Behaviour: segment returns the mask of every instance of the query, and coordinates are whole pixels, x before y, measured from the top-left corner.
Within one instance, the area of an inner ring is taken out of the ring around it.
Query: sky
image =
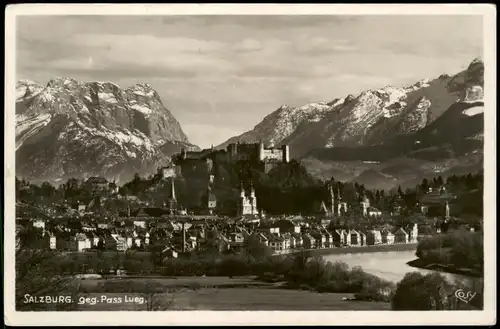
[[[16,78],[32,80],[44,84],[54,77],[67,76],[82,81],[111,81],[125,88],[138,83],[149,83],[160,95],[163,103],[177,119],[191,142],[202,147],[219,144],[254,127],[267,115],[282,105],[300,106],[313,102],[325,102],[369,89],[391,85],[398,86],[437,76],[443,73],[454,74],[465,68],[476,57],[483,57],[482,16],[332,16],[120,16],[67,16],[22,16],[17,18],[16,59]]]

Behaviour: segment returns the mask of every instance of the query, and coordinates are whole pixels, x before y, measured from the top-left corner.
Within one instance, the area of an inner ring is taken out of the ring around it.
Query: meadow
[[[141,311],[154,310],[289,310],[390,310],[390,303],[344,300],[344,297],[350,298],[353,294],[335,293],[319,293],[314,291],[289,289],[283,288],[280,283],[268,283],[256,281],[254,277],[196,277],[174,278],[130,278],[107,280],[81,280],[80,298],[87,298],[87,302],[77,305],[77,311]],[[98,302],[91,304],[92,298]],[[149,293],[156,290],[158,293]]]

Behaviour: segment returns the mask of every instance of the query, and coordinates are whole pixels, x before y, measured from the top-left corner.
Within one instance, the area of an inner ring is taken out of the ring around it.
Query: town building
[[[379,245],[383,243],[382,234],[380,230],[368,230],[366,233],[366,245]]]
[[[370,217],[378,217],[382,216],[382,212],[376,208],[371,206],[367,208],[367,216]]]
[[[365,217],[369,216],[368,211],[368,210],[370,207],[370,202],[366,195],[364,196],[363,197],[361,202],[362,212],[363,216]]]
[[[408,243],[409,239],[409,234],[401,227],[394,231],[393,236],[394,234],[394,243],[398,244],[403,243]]]
[[[438,188],[429,188],[426,194],[421,197],[419,201],[421,213],[426,216],[431,217],[444,217],[449,216],[452,209],[452,205],[450,203],[457,197],[450,192],[449,192],[445,186]]]
[[[389,230],[387,229],[383,229],[381,230],[382,242],[384,244],[394,244],[395,242],[395,237],[393,233]]]
[[[348,240],[347,244],[350,246],[360,246],[361,244],[361,238],[359,233],[355,230],[351,229],[348,233]]]
[[[85,185],[90,191],[93,194],[98,194],[107,191],[108,185],[108,181],[103,177],[91,177],[86,180]]]
[[[312,249],[316,248],[316,240],[311,234],[305,233],[303,235],[303,246],[307,249]]]

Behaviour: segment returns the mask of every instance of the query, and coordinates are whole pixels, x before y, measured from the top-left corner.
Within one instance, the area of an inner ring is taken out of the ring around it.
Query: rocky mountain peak
[[[484,66],[484,62],[482,58],[481,57],[477,57],[473,59],[469,66],[469,67],[477,64],[483,64]]]
[[[136,171],[140,173],[149,172],[160,162],[167,161],[169,156],[184,147],[197,148],[189,142],[179,123],[163,104],[156,91],[148,84],[143,83],[124,89],[112,82],[91,81],[83,83],[68,77],[58,77],[50,80],[45,86],[28,81],[19,81],[16,86],[17,91],[16,114],[16,156],[20,162],[19,172],[22,177],[33,178],[43,177],[52,178],[84,174],[128,177]],[[88,157],[99,150],[95,158]]]
[[[484,62],[479,58],[475,58],[470,64],[466,70],[465,83],[469,86],[473,85],[477,85],[483,87],[484,85]]]
[[[53,79],[52,79],[47,83],[46,87],[50,88],[73,87],[78,85],[79,83],[77,80],[70,77],[57,77]]]
[[[351,94],[349,94],[344,100],[344,104],[346,104],[350,102],[355,99],[355,96]]]
[[[361,91],[357,96],[351,94],[343,98],[337,98],[327,103],[311,103],[298,107],[291,107],[284,105],[268,115],[250,131],[230,139],[230,141],[247,140],[245,139],[271,141],[276,145],[289,144],[292,156],[299,157],[316,148],[355,147],[380,143],[395,136],[406,135],[422,129],[431,123],[457,101],[457,93],[461,95],[460,99],[468,101],[479,100],[482,96],[482,85],[483,65],[481,60],[477,59],[467,69],[452,76],[442,75],[434,79],[424,79],[402,86],[387,86],[375,89]]]

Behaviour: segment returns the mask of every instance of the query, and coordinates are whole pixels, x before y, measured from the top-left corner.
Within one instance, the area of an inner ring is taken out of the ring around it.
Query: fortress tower
[[[290,160],[289,149],[289,145],[282,145],[281,147],[277,148],[272,147],[266,148],[261,141],[258,146],[259,146],[258,151],[258,160],[266,162],[268,161],[282,163],[288,163]]]

